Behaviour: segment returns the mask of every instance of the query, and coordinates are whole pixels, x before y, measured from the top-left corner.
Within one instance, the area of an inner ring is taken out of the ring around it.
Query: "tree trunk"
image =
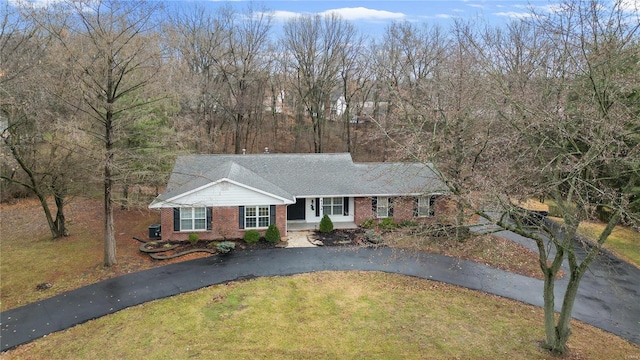
[[[462,242],[465,240],[465,236],[462,235],[466,233],[464,232],[463,231],[465,214],[464,213],[465,209],[464,204],[462,199],[458,198],[456,202],[457,211],[456,220],[456,231],[455,235],[457,241]]]
[[[60,194],[54,187],[54,198],[56,205],[57,209],[56,214],[56,219],[54,220],[55,232],[54,237],[58,238],[59,237],[68,236],[68,230],[66,227],[66,218],[64,214],[64,195]]]
[[[114,232],[112,193],[113,186],[112,173],[113,158],[114,156],[112,148],[113,129],[112,120],[113,114],[109,111],[107,111],[106,116],[105,131],[105,148],[106,150],[104,172],[104,212],[105,216],[104,221],[104,266],[108,267],[116,264],[116,244]]]
[[[351,139],[350,118],[350,106],[349,102],[347,102],[344,114],[346,119],[345,123],[346,127],[346,138],[347,152],[351,154]]]
[[[27,165],[20,156],[14,144],[9,144],[9,148],[14,158],[18,163],[21,168],[28,176],[30,184],[25,183],[3,176],[3,179],[17,183],[25,187],[33,192],[39,200],[47,221],[53,239],[55,239],[68,235],[66,228],[63,206],[63,198],[58,196],[54,190],[54,196],[57,206],[56,219],[54,220],[52,216],[51,211],[47,202],[45,194],[41,190],[35,175],[31,168],[27,166]]]
[[[554,280],[554,274],[548,269],[544,269],[544,288],[543,292],[544,304],[544,320],[546,339],[545,347],[551,350],[556,347],[555,324],[555,313]]]
[[[123,210],[127,210],[129,207],[129,186],[128,184],[124,184],[123,187],[123,201],[120,207],[122,211]]]
[[[241,114],[237,114],[235,118],[235,132],[234,136],[235,140],[234,139],[235,144],[234,149],[235,154],[240,154],[242,153],[241,148],[242,150],[241,143],[242,134],[241,129],[241,122],[243,117]]]
[[[321,136],[321,128],[320,121],[319,117],[315,116],[312,118],[313,124],[313,130],[314,152],[317,153],[321,153],[322,151]]]

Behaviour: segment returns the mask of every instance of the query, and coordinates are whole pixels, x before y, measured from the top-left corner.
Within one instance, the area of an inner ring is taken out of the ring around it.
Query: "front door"
[[[298,198],[297,200],[296,198],[296,203],[287,206],[287,220],[305,220],[305,209],[306,199],[302,198]]]

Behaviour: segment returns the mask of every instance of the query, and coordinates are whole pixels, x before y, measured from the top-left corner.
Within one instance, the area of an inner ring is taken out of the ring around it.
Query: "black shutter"
[[[315,198],[315,216],[318,217],[320,216],[320,198]]]
[[[434,207],[435,200],[436,196],[431,195],[429,199],[429,216],[433,216],[435,214]]]
[[[418,217],[419,215],[419,197],[415,197],[414,200],[413,215],[414,217]]]
[[[245,216],[245,207],[243,206],[239,206],[239,229],[243,229],[245,228],[245,224],[244,220]]]
[[[173,222],[174,220],[173,229],[175,231],[180,231],[180,208],[173,208]]]
[[[270,220],[269,224],[276,224],[276,206],[274,205],[270,205]]]
[[[348,216],[349,214],[349,198],[344,196],[343,201],[344,216]]]
[[[389,197],[388,200],[388,217],[393,217],[393,198]]]
[[[207,207],[206,210],[206,229],[208,230],[212,230],[212,209],[211,207]]]
[[[376,218],[377,216],[377,197],[372,197],[371,200],[372,205],[372,209],[373,217]]]

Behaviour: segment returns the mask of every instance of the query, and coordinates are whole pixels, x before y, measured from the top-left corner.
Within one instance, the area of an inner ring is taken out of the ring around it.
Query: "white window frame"
[[[323,214],[331,215],[335,215],[342,216],[344,213],[344,199],[341,197],[333,197],[331,198],[323,198],[322,208],[323,212]],[[328,207],[332,210],[328,212],[325,211],[325,207]],[[338,213],[334,210],[339,209]]]
[[[261,229],[268,228],[270,224],[270,205],[260,205],[258,206],[245,206],[244,213],[244,221],[245,229]],[[255,221],[255,226],[250,226],[248,222],[251,219]],[[249,215],[250,210],[254,211],[254,215]],[[262,219],[264,226],[259,226]],[[266,220],[266,225],[264,225],[264,220]]]
[[[432,216],[430,210],[430,200],[431,196],[420,196],[419,198],[418,196],[418,201],[417,216],[420,217],[427,217]]]
[[[184,207],[180,209],[180,231],[207,231],[207,211],[206,207]],[[202,216],[196,214],[197,210],[202,210]],[[185,227],[184,225],[187,221],[191,224]],[[202,227],[198,226],[197,225],[200,220]]]
[[[376,217],[379,218],[388,218],[389,216],[389,197],[384,197],[378,196],[376,202]],[[380,205],[383,203],[384,201],[384,205]],[[383,212],[381,216],[381,211],[383,211]]]

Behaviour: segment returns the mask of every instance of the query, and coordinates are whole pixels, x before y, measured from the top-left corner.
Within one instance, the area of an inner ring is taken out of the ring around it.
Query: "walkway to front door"
[[[313,247],[317,246],[309,242],[308,236],[313,232],[308,230],[306,231],[289,231],[287,234],[287,248]]]

